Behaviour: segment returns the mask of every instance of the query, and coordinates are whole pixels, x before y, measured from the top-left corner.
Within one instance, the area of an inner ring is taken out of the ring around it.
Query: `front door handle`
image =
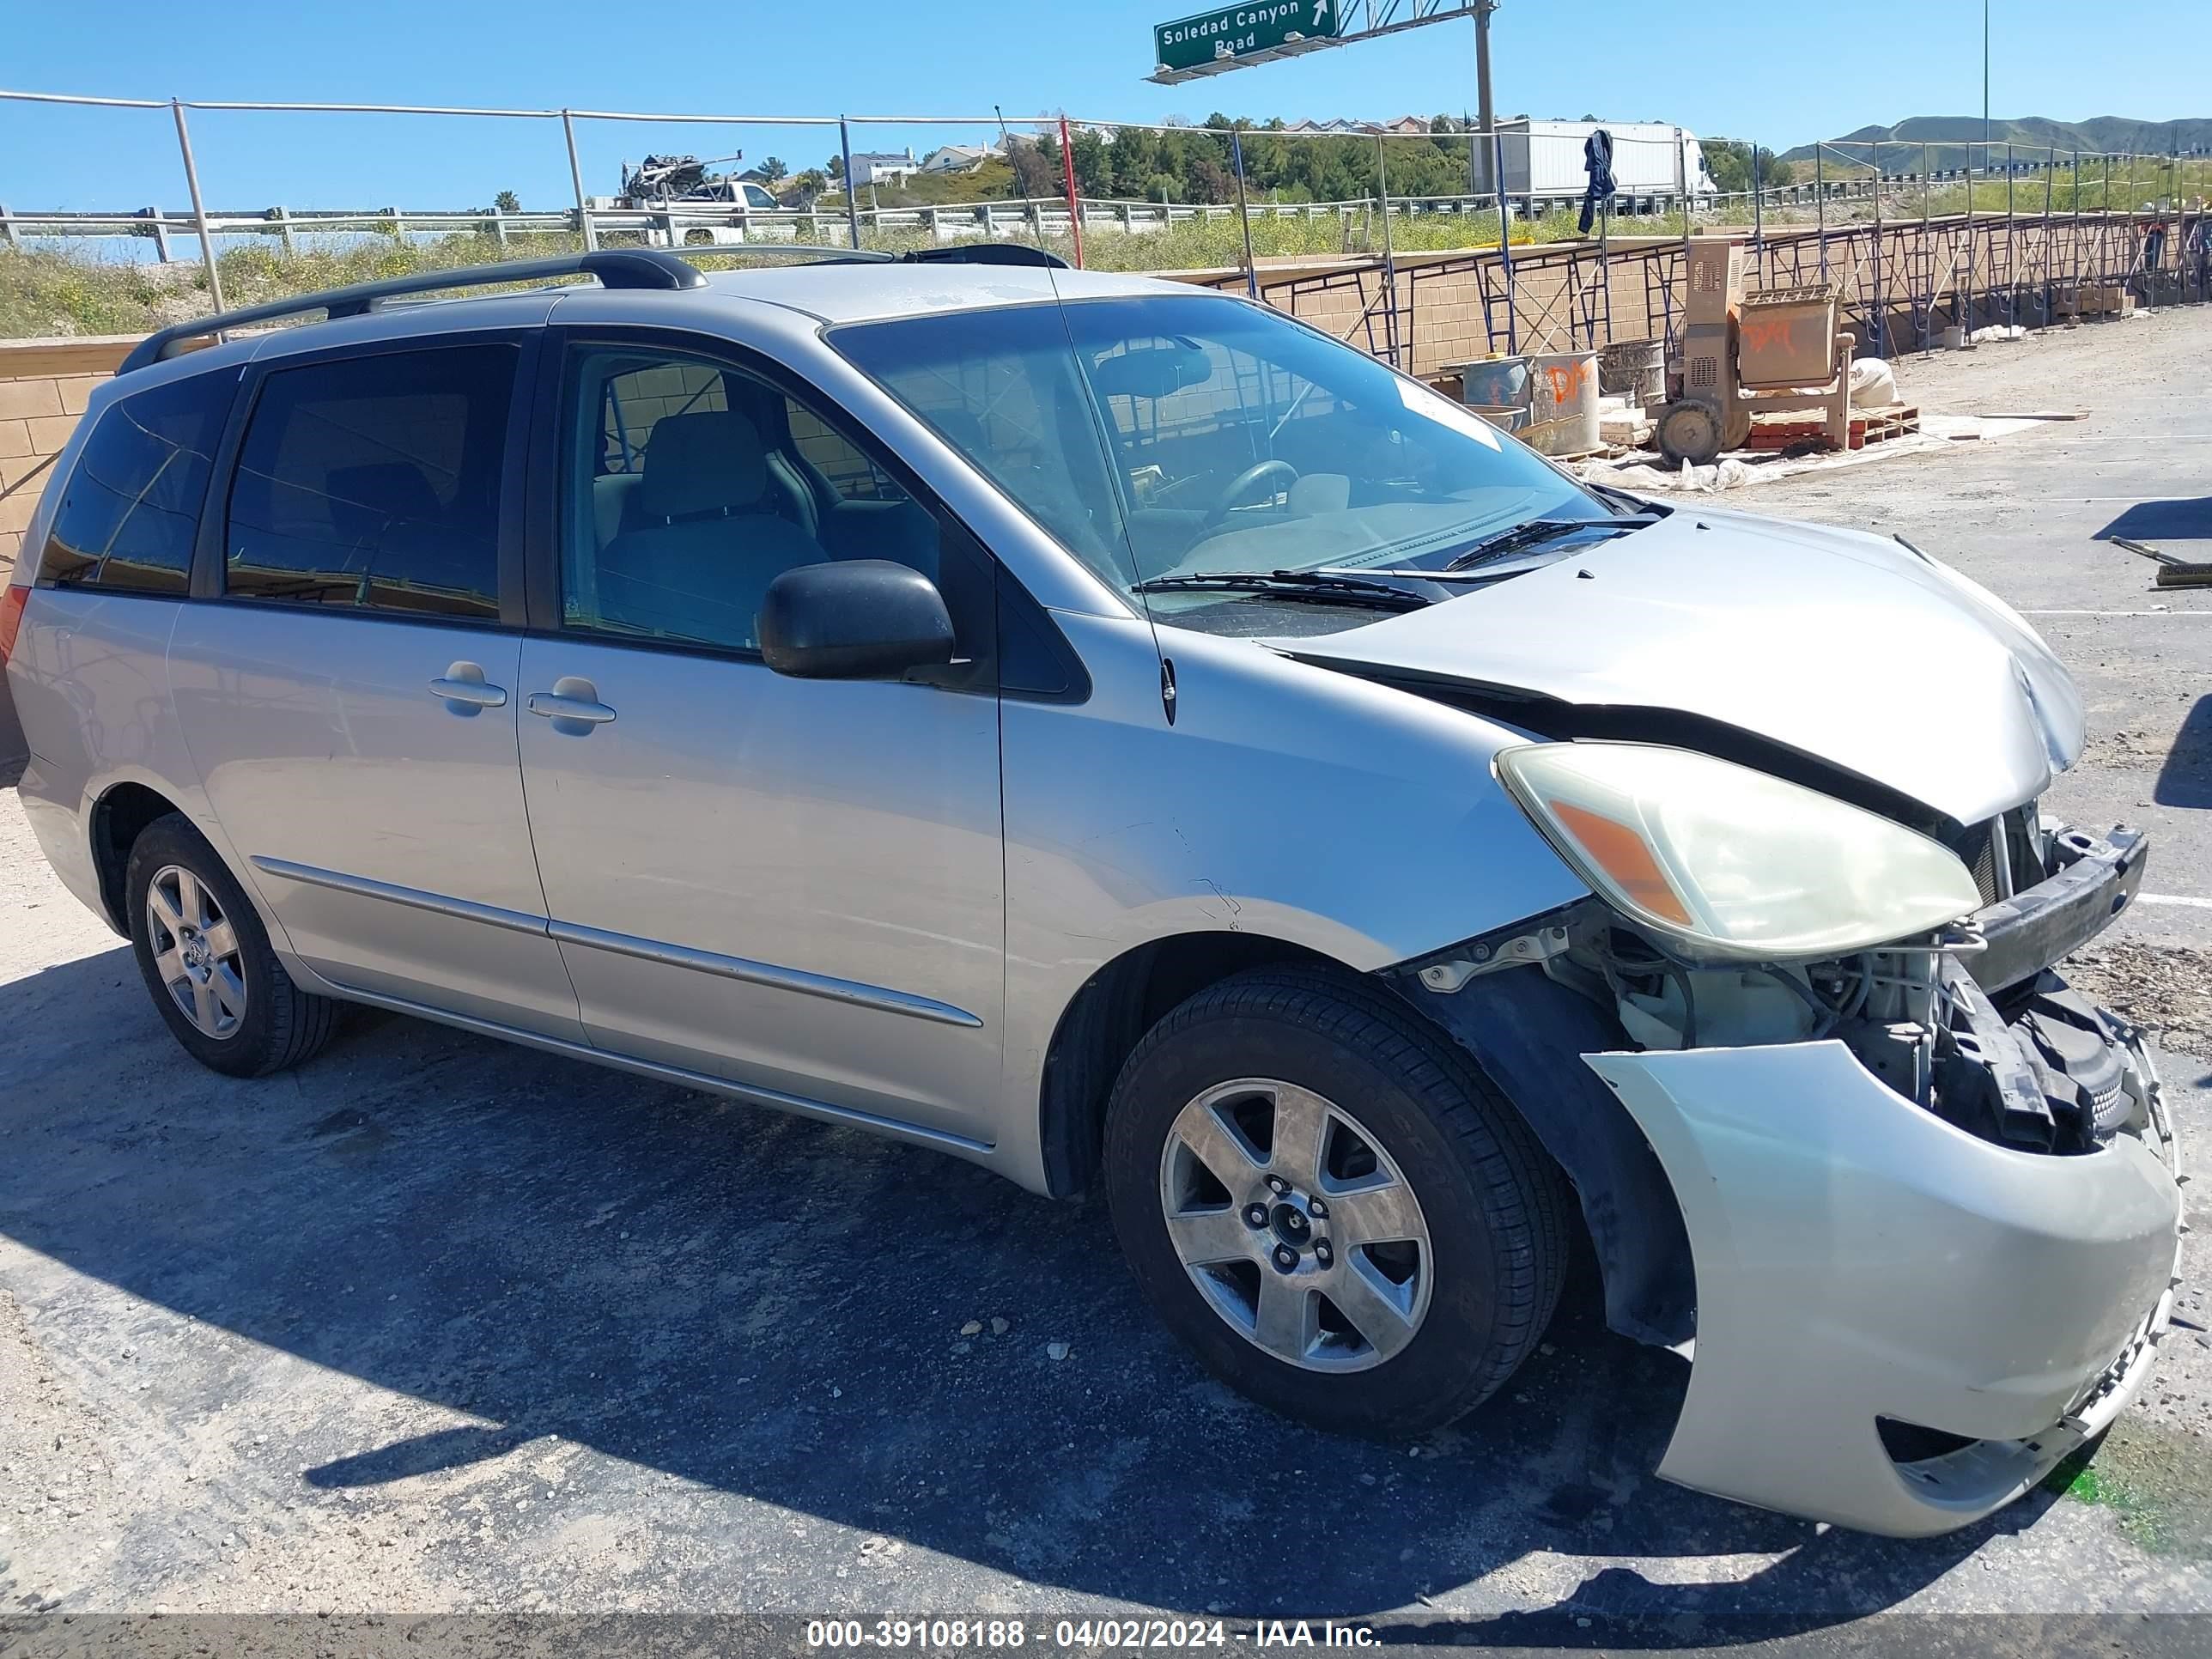
[[[482,709],[504,707],[508,698],[506,689],[489,684],[481,665],[464,660],[452,663],[444,675],[428,683],[430,694],[453,708],[454,712],[465,714]]]
[[[558,678],[550,692],[532,692],[526,702],[531,713],[555,720],[556,726],[568,721],[588,726],[611,722],[616,719],[616,710],[599,701],[595,685],[585,678],[570,676]]]

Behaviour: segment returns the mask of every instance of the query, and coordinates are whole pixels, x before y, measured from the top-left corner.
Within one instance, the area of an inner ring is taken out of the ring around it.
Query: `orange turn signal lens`
[[[1692,915],[1668,879],[1642,836],[1633,827],[1565,800],[1551,799],[1547,804],[1554,819],[1613,881],[1623,895],[1650,915],[1687,927],[1692,924]]]

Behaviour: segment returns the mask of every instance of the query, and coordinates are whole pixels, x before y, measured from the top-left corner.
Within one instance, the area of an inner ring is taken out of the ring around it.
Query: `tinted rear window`
[[[242,598],[480,619],[498,616],[497,506],[517,350],[510,345],[484,343],[320,362],[269,374],[243,438],[230,497],[225,544],[227,592]]]
[[[228,369],[190,376],[117,401],[100,416],[70,475],[46,546],[41,575],[58,586],[97,587],[104,591],[179,595],[185,592],[201,508],[206,495],[214,452],[229,408],[238,372]]]

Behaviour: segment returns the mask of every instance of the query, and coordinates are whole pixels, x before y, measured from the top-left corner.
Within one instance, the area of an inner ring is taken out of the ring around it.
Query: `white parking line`
[[[2030,617],[2212,617],[2212,609],[2162,610],[2117,610],[2054,609],[2022,611],[2020,614]]]
[[[2137,902],[2156,905],[2170,905],[2209,909],[2212,909],[2212,898],[2146,893],[2138,893]]]

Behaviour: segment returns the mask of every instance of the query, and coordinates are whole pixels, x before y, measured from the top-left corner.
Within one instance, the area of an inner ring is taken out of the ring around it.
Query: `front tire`
[[[1297,968],[1245,972],[1196,994],[1152,1029],[1128,1059],[1109,1102],[1104,1145],[1104,1185],[1115,1231],[1148,1301],[1212,1374],[1262,1404],[1314,1427],[1381,1437],[1417,1436],[1462,1417],[1504,1382],[1535,1344],[1556,1306],[1567,1254],[1565,1182],[1511,1106],[1498,1097],[1466,1054],[1381,988]]]
[[[126,902],[134,954],[155,1007],[180,1044],[204,1065],[230,1076],[261,1077],[301,1062],[322,1048],[336,1029],[339,1004],[299,989],[276,958],[256,909],[219,857],[182,814],[171,813],[149,824],[133,845],[126,872]]]

